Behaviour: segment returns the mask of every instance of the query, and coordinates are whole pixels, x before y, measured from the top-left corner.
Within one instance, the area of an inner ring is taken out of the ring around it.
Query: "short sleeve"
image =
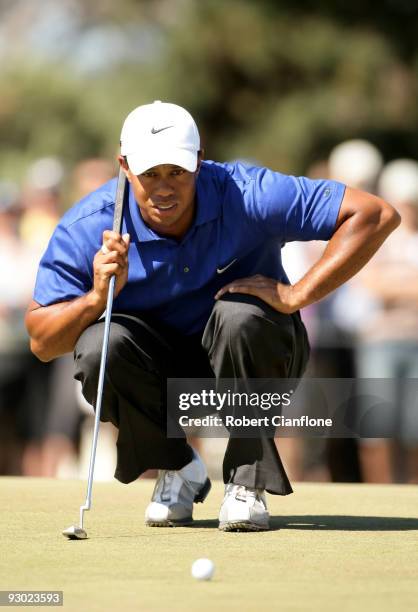
[[[90,267],[85,256],[81,254],[76,242],[66,227],[58,225],[51,238],[47,248],[40,262],[35,285],[34,300],[43,306],[47,306],[58,302],[67,301],[83,295],[92,288],[92,261]]]
[[[266,169],[260,169],[256,177],[255,198],[255,206],[259,221],[263,227],[264,231],[279,238],[284,242],[315,240],[329,240],[333,235],[339,211],[345,190],[345,185],[335,181],[323,180],[314,180],[304,177],[289,176]]]

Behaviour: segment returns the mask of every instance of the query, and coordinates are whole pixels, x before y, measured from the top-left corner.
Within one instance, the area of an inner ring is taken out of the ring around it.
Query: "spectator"
[[[357,376],[355,360],[355,338],[357,323],[362,314],[369,307],[364,292],[359,289],[354,278],[318,304],[317,313],[318,319],[316,341],[314,346],[311,375],[319,377],[340,378],[353,378]],[[363,139],[355,139],[342,142],[331,151],[329,158],[329,178],[344,182],[352,187],[376,194],[376,187],[379,174],[383,166],[383,159],[381,154],[373,144]],[[327,462],[332,480],[354,482],[361,480],[357,443],[354,439],[335,438],[327,440],[326,447]]]
[[[0,256],[2,263],[2,273],[0,277],[0,428],[1,435],[0,474],[16,475],[21,473],[23,448],[27,440],[38,437],[45,408],[43,400],[45,393],[43,373],[49,368],[43,364],[39,364],[30,352],[23,322],[25,303],[31,294],[37,262],[33,257],[32,249],[19,239],[18,228],[22,213],[20,195],[15,184],[2,182],[0,186]]]
[[[391,404],[392,409],[368,415],[368,421],[373,430],[384,429],[392,438],[399,438],[405,459],[404,468],[396,464],[396,443],[389,439],[362,439],[361,444],[361,462],[364,479],[368,482],[392,482],[398,480],[418,483],[418,412],[413,382],[407,379],[418,379],[418,162],[406,159],[391,161],[384,169],[379,180],[379,193],[397,207],[402,217],[402,223],[358,277],[358,281],[367,292],[374,307],[361,320],[362,324],[359,328],[358,367],[359,375],[364,378],[390,378]]]

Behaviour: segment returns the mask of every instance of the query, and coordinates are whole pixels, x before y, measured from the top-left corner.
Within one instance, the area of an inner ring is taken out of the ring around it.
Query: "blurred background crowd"
[[[158,99],[176,102],[191,110],[200,127],[207,158],[221,161],[239,158],[289,174],[335,179],[383,197],[400,211],[403,222],[362,272],[328,298],[302,311],[313,349],[307,376],[327,378],[385,378],[391,381],[392,407],[379,413],[379,427],[387,433],[387,438],[329,439],[283,438],[277,441],[291,479],[366,482],[418,482],[418,397],[409,381],[418,377],[418,50],[416,42],[418,7],[416,0],[382,0],[377,11],[374,2],[311,1],[187,0],[120,0],[116,4],[107,0],[60,0],[4,0],[0,5],[0,244],[2,271],[0,278],[0,475],[83,477],[87,470],[93,410],[85,404],[72,376],[72,356],[66,356],[45,365],[31,355],[22,317],[31,296],[38,263],[59,218],[70,205],[114,176],[120,125],[125,115],[137,105]],[[284,267],[294,283],[321,254],[325,243],[290,243],[283,248]],[[109,423],[101,426],[97,478],[112,478],[115,463],[114,432]],[[194,439],[214,476],[219,475],[225,440]]]

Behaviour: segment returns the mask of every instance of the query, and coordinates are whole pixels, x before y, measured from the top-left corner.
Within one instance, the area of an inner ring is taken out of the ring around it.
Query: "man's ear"
[[[204,149],[202,149],[198,151],[197,158],[197,163],[196,174],[198,174],[200,170],[201,164],[204,158]]]
[[[120,166],[124,171],[127,178],[130,183],[131,181],[131,173],[125,156],[121,155],[118,155],[118,161]]]

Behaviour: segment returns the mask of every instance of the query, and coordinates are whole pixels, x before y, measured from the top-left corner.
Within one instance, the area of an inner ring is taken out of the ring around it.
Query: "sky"
[[[154,58],[162,44],[162,35],[155,26],[148,23],[141,24],[137,23],[123,26],[116,24],[92,24],[86,26],[77,0],[20,0],[12,3],[8,2],[0,3],[0,58],[3,62],[18,61],[45,62],[52,61],[57,62],[62,61],[77,71],[84,73],[93,73],[124,61],[149,61]]]

